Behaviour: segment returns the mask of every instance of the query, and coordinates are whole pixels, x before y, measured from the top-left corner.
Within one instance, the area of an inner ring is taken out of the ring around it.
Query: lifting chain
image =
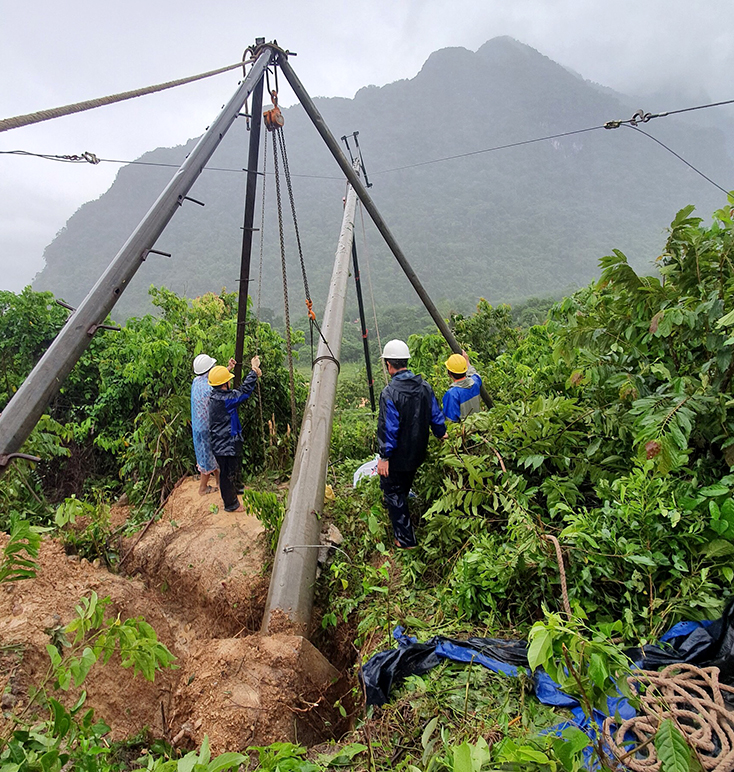
[[[275,133],[279,145],[283,163],[283,169],[287,187],[293,220],[304,288],[306,306],[309,321],[312,367],[314,363],[313,329],[315,328],[328,349],[332,359],[336,360],[328,342],[325,338],[318,323],[313,307],[308,281],[299,230],[294,198],[290,171],[284,136],[282,128],[278,128]]]
[[[277,205],[280,249],[283,285],[286,344],[289,372],[291,415],[291,425],[292,437],[297,433],[294,371],[288,295],[286,259],[283,225],[283,219],[277,142],[273,142],[274,171]]]

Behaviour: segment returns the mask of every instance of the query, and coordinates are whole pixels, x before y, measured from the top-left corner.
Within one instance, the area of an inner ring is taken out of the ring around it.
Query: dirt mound
[[[136,546],[124,567],[130,574],[144,576],[148,585],[162,593],[162,603],[185,610],[186,623],[196,628],[206,628],[210,637],[227,637],[238,633],[258,631],[262,620],[269,579],[266,570],[268,559],[263,527],[256,518],[245,513],[225,512],[218,493],[199,496],[197,480],[187,478],[172,494],[159,521],[152,526]]]
[[[40,683],[48,671],[49,660],[45,648],[55,632],[71,620],[80,597],[94,590],[100,598],[111,596],[108,616],[144,616],[177,659],[178,669],[160,672],[153,684],[114,663],[94,666],[83,687],[88,693],[87,704],[112,727],[112,738],[119,739],[137,733],[145,726],[183,745],[198,745],[207,733],[215,753],[278,741],[317,742],[326,738],[339,719],[332,706],[339,695],[338,673],[309,641],[294,635],[258,636],[267,589],[268,555],[260,522],[245,513],[225,513],[216,494],[199,497],[196,480],[187,480],[173,493],[160,520],[149,528],[124,565],[131,576],[118,576],[75,556],[67,556],[59,542],[44,540],[39,556],[39,570],[36,579],[0,586],[0,691],[9,693],[2,706],[18,715],[27,703],[29,687]],[[61,696],[64,703],[73,704],[80,689]],[[8,539],[0,533],[0,548]],[[135,541],[130,539],[122,555]]]
[[[207,733],[213,746],[220,751],[235,751],[254,744],[260,745],[289,740],[309,744],[319,741],[329,734],[328,720],[335,724],[331,706],[336,698],[330,696],[339,674],[305,638],[288,635],[264,636],[253,635],[242,639],[224,639],[198,643],[191,651],[174,697],[174,725],[183,727],[189,739],[198,746]]]
[[[0,692],[7,690],[12,696],[9,701],[17,715],[27,704],[29,686],[39,684],[47,674],[50,662],[45,646],[51,642],[55,631],[69,623],[76,614],[74,608],[80,597],[94,590],[101,599],[108,596],[112,599],[106,615],[113,617],[119,614],[123,619],[142,615],[154,627],[160,640],[170,648],[175,648],[173,630],[156,597],[141,581],[114,575],[74,556],[67,556],[61,544],[52,540],[43,540],[39,556],[39,570],[36,579],[6,584],[0,587],[0,642],[6,654],[0,672]],[[113,738],[122,738],[138,731],[145,725],[161,731],[161,703],[168,712],[172,692],[178,677],[176,671],[162,672],[152,684],[140,675],[133,678],[129,669],[124,669],[113,659],[105,666],[94,666],[83,687],[88,692],[88,704],[95,707],[98,715],[113,728]],[[70,690],[63,701],[73,703],[79,697],[81,690]],[[7,543],[7,536],[0,534],[0,547]]]

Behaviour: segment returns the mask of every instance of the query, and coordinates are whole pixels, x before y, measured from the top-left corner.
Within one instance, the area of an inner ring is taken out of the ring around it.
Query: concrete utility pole
[[[245,101],[263,75],[272,55],[272,48],[262,49],[247,75],[232,98],[209,128],[132,234],[78,308],[72,314],[49,348],[12,398],[0,416],[0,474],[4,469],[8,454],[17,452],[45,410],[48,404],[89,344],[92,338],[154,246],[162,231],[184,201],[188,192],[241,110]]]
[[[320,531],[319,518],[323,505],[339,365],[339,361],[357,196],[351,185],[346,198],[342,224],[322,327],[323,335],[329,345],[320,340],[313,368],[310,389],[293,464],[293,475],[290,482],[287,508],[279,537],[262,627],[263,633],[288,632],[307,636],[311,620]]]

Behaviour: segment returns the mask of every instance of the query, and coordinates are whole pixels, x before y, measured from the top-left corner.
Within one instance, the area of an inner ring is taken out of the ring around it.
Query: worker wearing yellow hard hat
[[[443,412],[447,419],[456,422],[462,420],[473,413],[481,410],[480,393],[482,381],[475,368],[470,365],[466,351],[459,354],[454,353],[446,360],[445,365],[453,383],[443,396]]]
[[[231,380],[235,377],[228,368],[221,366],[213,366],[208,372],[208,383],[213,389],[209,403],[209,422],[212,449],[220,469],[220,489],[225,511],[243,511],[237,495],[235,480],[242,448],[242,430],[238,413],[238,406],[252,394],[262,373],[260,369],[260,358],[256,356],[251,359],[251,370],[245,377],[239,388],[231,388]]]

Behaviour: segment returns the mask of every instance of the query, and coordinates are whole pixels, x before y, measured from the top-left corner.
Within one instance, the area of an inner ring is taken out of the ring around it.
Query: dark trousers
[[[387,477],[380,476],[380,487],[383,493],[384,499],[391,521],[395,538],[401,547],[408,548],[417,546],[416,540],[408,509],[408,495],[417,470],[403,471],[391,470]]]
[[[237,494],[236,483],[237,470],[240,464],[240,456],[223,456],[215,455],[220,471],[220,490],[225,510],[233,511],[239,508],[240,504]]]

